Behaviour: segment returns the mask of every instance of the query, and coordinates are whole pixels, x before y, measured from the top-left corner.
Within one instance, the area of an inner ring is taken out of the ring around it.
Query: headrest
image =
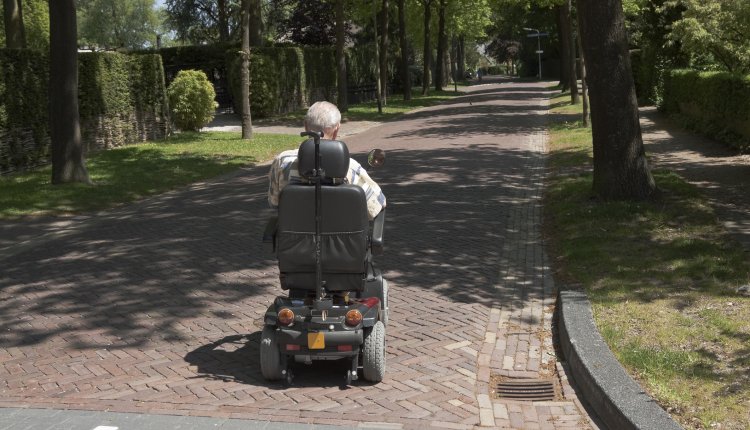
[[[332,179],[337,178],[344,178],[348,176],[350,159],[348,148],[344,142],[333,140],[320,139],[320,145],[321,167],[326,178]],[[315,145],[313,139],[308,139],[301,144],[298,151],[298,170],[301,177],[308,178],[312,176],[315,166]]]

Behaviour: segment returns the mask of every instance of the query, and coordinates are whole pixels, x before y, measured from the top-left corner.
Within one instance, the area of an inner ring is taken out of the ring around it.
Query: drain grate
[[[500,398],[528,401],[550,401],[556,399],[555,383],[551,380],[525,379],[510,380],[506,379],[497,382],[495,395]]]

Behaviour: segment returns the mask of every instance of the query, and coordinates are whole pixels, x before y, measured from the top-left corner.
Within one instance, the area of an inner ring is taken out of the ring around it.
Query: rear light
[[[339,345],[337,348],[338,351],[343,352],[348,352],[353,350],[353,349],[352,345]]]
[[[286,350],[289,351],[297,351],[301,350],[301,346],[300,345],[288,344],[286,346]]]
[[[363,318],[361,312],[358,310],[354,309],[347,312],[345,319],[346,324],[353,327],[359,325],[362,321]]]
[[[292,324],[295,316],[293,311],[287,308],[282,308],[278,313],[277,317],[278,321],[281,325],[288,326]]]
[[[371,308],[375,307],[379,305],[380,301],[377,297],[370,297],[362,300],[361,299],[361,303],[369,308]]]

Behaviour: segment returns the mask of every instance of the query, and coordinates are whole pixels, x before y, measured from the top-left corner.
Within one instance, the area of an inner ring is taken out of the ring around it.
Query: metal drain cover
[[[527,379],[518,379],[512,380],[508,379],[504,379],[497,382],[496,387],[496,397],[501,398],[525,401],[548,401],[555,400],[556,396],[555,383],[551,380]]]

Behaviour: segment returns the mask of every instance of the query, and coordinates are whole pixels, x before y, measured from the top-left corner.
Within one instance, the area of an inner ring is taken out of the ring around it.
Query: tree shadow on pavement
[[[244,169],[239,175],[195,185],[100,215],[86,229],[49,241],[4,259],[0,280],[0,343],[6,347],[34,346],[44,343],[53,348],[143,348],[166,344],[204,344],[232,333],[244,333],[259,329],[267,306],[280,291],[274,256],[262,252],[261,236],[270,211],[266,204],[267,166]],[[502,105],[488,112],[485,107],[440,107],[433,110],[442,117],[413,130],[417,136],[444,135],[438,145],[411,148],[396,130],[385,145],[401,145],[389,151],[386,167],[373,175],[387,194],[386,254],[377,260],[391,281],[395,307],[409,305],[407,289],[430,290],[449,303],[500,305],[498,288],[507,287],[519,301],[529,293],[526,288],[542,270],[538,236],[527,225],[533,211],[541,209],[533,201],[539,185],[542,154],[528,150],[527,140],[542,129],[545,116],[535,112],[520,116]],[[516,134],[514,146],[497,145],[502,134]],[[494,115],[474,124],[472,114]],[[454,125],[464,129],[464,133],[453,132]],[[478,137],[480,144],[464,140]]]

